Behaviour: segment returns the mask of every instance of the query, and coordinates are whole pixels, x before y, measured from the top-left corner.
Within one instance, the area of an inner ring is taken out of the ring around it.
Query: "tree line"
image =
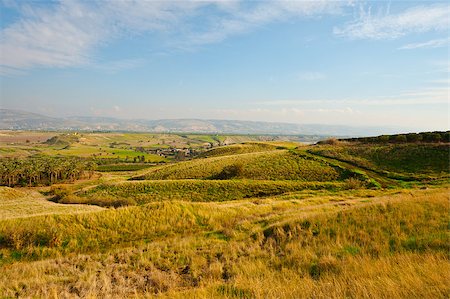
[[[54,157],[41,156],[37,157],[17,158],[4,158],[0,160],[0,185],[7,186],[25,186],[48,185],[61,182],[74,180],[92,176],[97,166],[95,162],[91,160],[75,157]]]

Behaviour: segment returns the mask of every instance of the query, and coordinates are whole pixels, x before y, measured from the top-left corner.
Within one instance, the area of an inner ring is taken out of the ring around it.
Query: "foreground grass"
[[[448,219],[448,193],[445,189],[393,191],[385,196],[378,190],[345,191],[341,194],[324,196],[323,191],[316,195],[307,196],[306,191],[266,199],[251,199],[221,203],[159,202],[140,206],[115,209],[86,214],[45,216],[0,221],[1,258],[0,293],[5,296],[35,297],[139,297],[159,295],[171,298],[193,297],[204,298],[218,297],[229,298],[340,298],[344,297],[361,298],[445,298],[450,290],[448,283],[449,252],[447,225]]]

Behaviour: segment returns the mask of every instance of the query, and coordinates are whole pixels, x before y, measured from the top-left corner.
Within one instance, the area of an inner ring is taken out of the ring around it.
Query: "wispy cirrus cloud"
[[[197,45],[213,43],[221,41],[233,35],[242,34],[254,30],[259,27],[272,22],[281,22],[298,17],[311,17],[319,15],[336,14],[341,13],[343,8],[353,1],[338,1],[320,0],[318,1],[272,1],[252,2],[258,4],[250,9],[243,9],[240,6],[229,11],[226,17],[215,20],[206,30],[198,32],[192,32],[188,34],[188,38],[185,42],[191,45]]]
[[[323,14],[338,13],[347,2],[333,1],[273,1],[255,2],[210,0],[204,1],[60,1],[45,5],[35,5],[31,2],[10,4],[21,13],[19,20],[3,28],[0,34],[0,65],[3,74],[10,70],[24,70],[40,67],[62,68],[66,67],[95,65],[95,51],[122,37],[139,36],[146,34],[164,34],[172,37],[170,42],[172,47],[183,48],[190,48],[201,45],[219,42],[234,35],[246,33],[271,22],[278,22],[297,17],[309,17]]]
[[[423,5],[410,8],[400,13],[392,14],[389,11],[373,14],[370,8],[367,10],[361,7],[359,18],[342,27],[335,27],[333,31],[335,35],[357,39],[395,39],[411,33],[418,33],[430,31],[444,31],[448,33],[450,14],[450,6],[447,4],[434,4],[432,5]]]
[[[442,38],[440,39],[435,39],[424,42],[418,43],[413,43],[407,44],[399,48],[401,50],[421,49],[422,48],[436,48],[440,47],[447,46],[450,44],[450,38]]]

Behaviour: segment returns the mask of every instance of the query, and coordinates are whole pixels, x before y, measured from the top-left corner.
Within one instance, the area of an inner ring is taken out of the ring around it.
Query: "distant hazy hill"
[[[225,120],[176,119],[148,120],[129,120],[105,117],[72,117],[62,118],[50,117],[38,114],[21,111],[5,109],[0,109],[0,129],[31,130],[95,130],[128,131],[165,132],[193,132],[204,133],[257,134],[315,135],[330,136],[363,136],[393,133],[398,133],[398,129],[388,128],[360,127],[327,125],[313,124],[302,124],[280,123],[247,121]]]

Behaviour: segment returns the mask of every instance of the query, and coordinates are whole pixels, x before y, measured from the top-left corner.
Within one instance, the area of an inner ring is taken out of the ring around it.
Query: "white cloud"
[[[105,33],[100,25],[101,21],[95,12],[91,12],[80,3],[66,1],[61,3],[55,10],[50,10],[39,8],[34,9],[25,5],[23,9],[24,19],[2,30],[0,37],[1,57],[1,63],[2,67],[25,69],[36,66],[61,67],[84,64],[89,61],[88,50],[103,40]]]
[[[136,58],[120,57],[116,62],[100,63],[97,59],[96,51],[122,37],[139,36],[150,34],[161,34],[170,47],[190,50],[199,46],[223,41],[232,36],[244,34],[274,22],[284,22],[296,18],[306,18],[341,13],[345,7],[353,5],[353,1],[263,1],[247,2],[242,0],[224,1],[216,0],[200,1],[71,1],[62,0],[46,5],[41,5],[34,2],[18,2],[8,6],[18,9],[20,16],[19,20],[3,28],[0,33],[0,75],[15,75],[32,68],[43,67],[63,68],[68,67],[87,67],[108,72],[112,72],[141,65],[143,62]],[[395,38],[411,32],[448,29],[449,7],[442,4],[414,7],[396,15],[387,14],[374,16],[370,12],[362,12],[359,19],[342,28],[335,28],[334,32],[339,35],[355,38]],[[424,43],[407,45],[404,48],[435,47],[441,45],[442,41],[437,40]],[[323,79],[323,74],[312,72],[298,75],[300,80],[316,80]]]
[[[395,39],[410,33],[418,33],[430,31],[444,31],[448,32],[450,16],[450,8],[448,4],[437,4],[433,5],[423,5],[410,8],[401,13],[396,14],[384,13],[380,13],[376,15],[372,15],[371,10],[366,11],[362,8],[358,19],[348,24],[342,28],[335,27],[334,30],[335,35],[349,37],[355,39]]]
[[[273,22],[285,21],[291,18],[298,17],[311,17],[316,15],[331,14],[335,14],[341,12],[342,7],[351,3],[351,1],[346,2],[342,1],[333,1],[322,0],[318,1],[271,1],[253,2],[258,4],[254,7],[246,10],[240,9],[234,9],[227,17],[212,21],[212,26],[203,32],[191,32],[186,42],[190,45],[199,45],[213,43],[221,41],[232,35],[245,33],[263,25]]]
[[[219,42],[233,35],[245,33],[270,22],[281,21],[295,17],[304,17],[339,12],[340,7],[346,3],[338,1],[269,1],[248,3],[241,1],[217,1],[61,1],[47,5],[39,5],[35,3],[15,4],[22,16],[19,20],[2,29],[0,36],[0,65],[3,74],[13,69],[29,69],[37,67],[67,67],[89,65],[95,65],[94,51],[123,36],[132,36],[150,33],[162,33],[172,38],[173,46],[183,48]],[[207,9],[211,9],[213,13],[209,14]]]
[[[441,38],[443,39],[438,39],[430,40],[425,42],[417,43],[413,43],[405,45],[399,48],[399,49],[404,50],[416,49],[421,48],[436,48],[446,46],[448,46],[450,42],[450,38]]]

